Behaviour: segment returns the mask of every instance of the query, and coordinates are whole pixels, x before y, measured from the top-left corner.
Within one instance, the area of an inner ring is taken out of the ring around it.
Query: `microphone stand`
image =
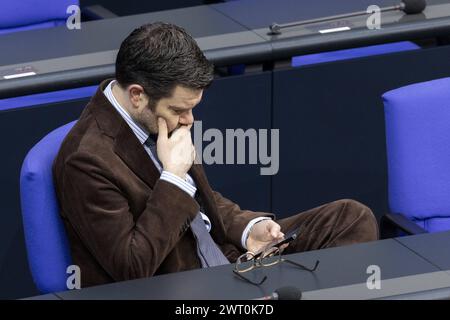
[[[346,18],[348,18],[356,16],[367,15],[367,11],[361,11],[353,13],[337,15],[321,18],[306,20],[301,22],[297,22],[282,24],[272,23],[269,27],[270,30],[269,35],[277,35],[281,34],[281,29],[290,28],[290,27],[299,26],[307,24],[311,24]],[[398,10],[402,10],[406,7],[403,2],[398,5],[382,8],[381,7],[380,12],[393,11]]]

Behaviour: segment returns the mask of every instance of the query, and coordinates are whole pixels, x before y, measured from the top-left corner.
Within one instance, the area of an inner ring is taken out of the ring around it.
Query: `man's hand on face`
[[[167,124],[165,120],[161,116],[158,120],[158,130],[157,149],[158,157],[162,164],[164,170],[174,174],[185,180],[186,174],[191,167],[195,158],[195,149],[193,145],[190,131],[192,124],[188,126],[182,126],[174,130],[169,139]]]

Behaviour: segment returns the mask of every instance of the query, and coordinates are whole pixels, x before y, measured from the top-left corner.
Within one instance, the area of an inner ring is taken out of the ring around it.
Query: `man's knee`
[[[353,213],[357,213],[363,216],[372,217],[374,217],[372,210],[361,202],[351,199],[343,199],[335,201],[335,203],[343,207],[348,211]]]
[[[345,217],[345,219],[353,221],[360,228],[364,230],[364,231],[370,239],[375,240],[378,238],[378,226],[377,221],[371,209],[362,203],[355,200],[349,199],[336,200],[336,204],[342,208],[341,212]]]

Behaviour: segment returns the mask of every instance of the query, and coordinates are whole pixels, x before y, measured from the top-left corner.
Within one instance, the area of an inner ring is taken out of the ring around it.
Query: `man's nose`
[[[193,123],[194,121],[194,117],[192,111],[193,110],[189,110],[181,115],[179,121],[182,125],[189,125]]]

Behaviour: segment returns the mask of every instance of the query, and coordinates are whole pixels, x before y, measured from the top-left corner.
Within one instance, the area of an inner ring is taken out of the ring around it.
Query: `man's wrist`
[[[197,189],[187,181],[172,173],[164,170],[161,174],[160,179],[164,180],[173,184],[174,184],[190,195],[192,197],[194,197]]]
[[[264,220],[272,220],[272,218],[268,217],[257,217],[259,218],[252,219],[247,225],[243,232],[241,240],[241,244],[244,249],[247,249],[247,242],[251,232],[251,230],[255,224]]]
[[[168,168],[163,168],[163,170],[168,172],[179,177],[180,178],[184,180],[186,180],[186,172],[181,172],[181,171]]]

